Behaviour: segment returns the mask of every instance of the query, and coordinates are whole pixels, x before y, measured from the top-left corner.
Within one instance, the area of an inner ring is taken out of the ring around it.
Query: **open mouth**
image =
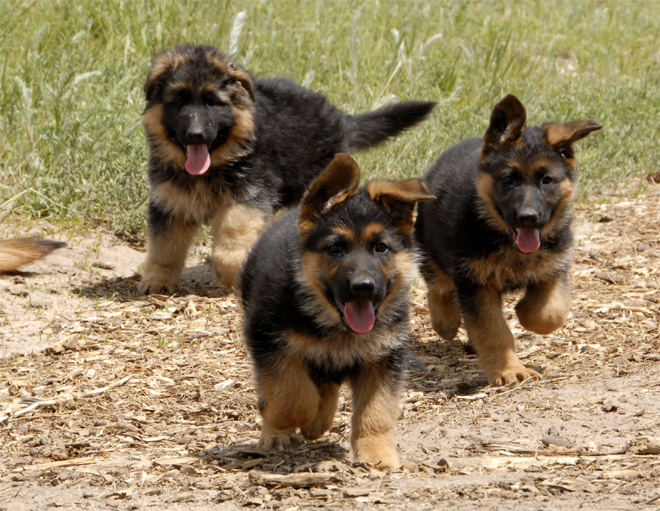
[[[207,145],[203,144],[198,145],[186,145],[186,157],[185,168],[188,173],[195,176],[202,175],[210,168],[211,162],[210,154]]]
[[[367,333],[371,331],[375,323],[376,313],[374,302],[367,300],[357,300],[344,303],[343,314],[346,322],[351,330],[356,333]]]
[[[514,231],[514,241],[519,251],[526,254],[536,252],[540,246],[540,229],[530,228],[516,228]]]

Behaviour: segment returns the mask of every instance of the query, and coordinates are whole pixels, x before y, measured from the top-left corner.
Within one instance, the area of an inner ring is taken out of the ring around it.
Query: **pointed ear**
[[[490,124],[484,136],[484,151],[487,151],[494,147],[505,144],[513,144],[518,141],[525,126],[526,118],[526,110],[522,103],[513,95],[509,94],[494,107],[490,120]]]
[[[356,193],[359,185],[360,175],[360,170],[357,163],[352,157],[344,153],[338,153],[324,170],[310,185],[303,198],[300,211],[298,231],[303,238],[320,217],[345,200]]]
[[[416,217],[416,203],[422,201],[431,201],[437,198],[429,193],[425,182],[419,179],[409,179],[407,180],[394,181],[386,180],[378,180],[367,183],[366,188],[371,200],[376,203],[389,215],[394,219],[396,227],[401,231],[407,235],[411,235],[413,230]]]
[[[581,120],[564,123],[546,123],[541,126],[546,143],[552,147],[560,149],[564,147],[569,146],[574,142],[586,136],[593,131],[600,130],[603,126],[592,120]]]

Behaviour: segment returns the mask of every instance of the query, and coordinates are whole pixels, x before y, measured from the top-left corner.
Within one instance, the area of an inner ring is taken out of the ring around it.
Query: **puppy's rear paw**
[[[147,279],[143,278],[137,287],[138,291],[143,294],[174,294],[177,289],[176,283],[162,282]]]
[[[269,451],[284,451],[290,448],[295,444],[299,444],[303,441],[300,436],[295,434],[295,429],[283,431],[268,431],[270,432],[263,431],[260,439],[257,445],[260,448]]]
[[[539,380],[541,376],[537,371],[526,367],[519,362],[518,365],[512,366],[508,366],[500,370],[487,375],[489,382],[494,386],[505,386],[518,383],[530,379]]]

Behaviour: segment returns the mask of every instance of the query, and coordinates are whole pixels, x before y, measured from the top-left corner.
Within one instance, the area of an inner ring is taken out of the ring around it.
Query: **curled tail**
[[[426,119],[436,104],[435,102],[419,101],[409,101],[397,103],[368,113],[354,115],[347,115],[345,119],[347,127],[349,150],[360,150],[372,147],[416,124]]]
[[[34,261],[44,257],[55,249],[66,246],[65,242],[57,241],[34,237],[32,238],[17,238],[0,241],[0,272],[8,272],[13,271],[23,265]]]

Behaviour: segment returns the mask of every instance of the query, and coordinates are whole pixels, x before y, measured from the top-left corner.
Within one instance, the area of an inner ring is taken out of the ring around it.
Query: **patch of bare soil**
[[[459,341],[442,343],[430,328],[423,289],[413,290],[413,350],[427,366],[413,370],[402,402],[397,438],[404,466],[390,473],[352,462],[348,444],[351,407],[349,394],[344,394],[333,428],[321,441],[303,443],[284,453],[267,453],[256,448],[259,429],[251,371],[242,343],[240,306],[237,298],[217,285],[200,248],[185,274],[183,292],[176,296],[137,296],[135,273],[145,255],[102,233],[92,239],[68,239],[70,246],[27,268],[25,273],[0,277],[0,343],[4,357],[0,362],[0,509],[109,509],[228,510],[248,508],[295,509],[497,509],[660,509],[660,188],[632,201],[577,207],[577,243],[573,270],[574,308],[566,326],[548,337],[524,332],[513,315],[514,297],[506,302],[506,313],[524,363],[540,369],[545,379],[508,388],[491,388]]]

